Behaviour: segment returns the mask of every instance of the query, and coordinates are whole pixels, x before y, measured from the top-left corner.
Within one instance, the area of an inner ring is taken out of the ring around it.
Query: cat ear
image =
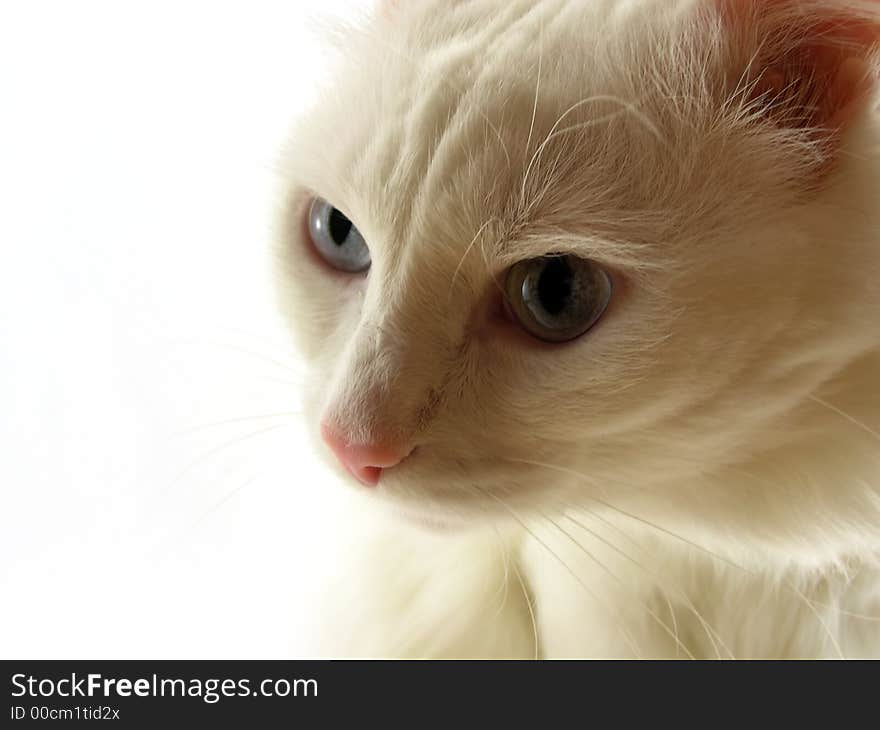
[[[873,97],[878,82],[877,63],[880,46],[880,0],[852,3],[829,0],[716,0],[733,57],[729,82],[734,96],[745,96],[751,107],[781,127],[822,131],[833,134],[848,127]]]

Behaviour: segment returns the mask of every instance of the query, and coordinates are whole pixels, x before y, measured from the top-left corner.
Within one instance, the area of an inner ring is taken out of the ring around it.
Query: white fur
[[[357,500],[355,555],[340,581],[352,595],[334,598],[323,614],[328,631],[315,650],[324,655],[441,656],[880,656],[880,333],[876,319],[880,300],[880,123],[872,100],[831,144],[812,126],[779,121],[753,93],[761,33],[725,27],[709,0],[443,0],[413,0],[377,17],[367,28],[339,33],[341,63],[333,84],[297,126],[285,161],[285,213],[280,235],[281,300],[311,369],[306,400],[315,434],[323,416],[355,440],[394,439],[418,450]],[[495,281],[519,259],[565,250],[596,260],[614,274],[613,304],[596,329],[574,343],[551,347],[531,340],[497,313]],[[374,262],[367,277],[341,277],[310,255],[302,220],[310,196],[319,194],[347,213],[369,242]],[[779,43],[797,45],[800,26],[794,21]],[[803,18],[825,7],[851,3],[802,3]]]

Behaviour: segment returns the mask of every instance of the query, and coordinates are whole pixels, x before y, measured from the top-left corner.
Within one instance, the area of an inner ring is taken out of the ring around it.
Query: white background
[[[296,359],[274,314],[265,250],[271,207],[272,167],[290,120],[310,97],[325,65],[314,16],[351,15],[357,0],[309,2],[7,2],[0,4],[0,617],[0,658],[287,657],[302,653],[307,643],[302,621],[317,579],[333,569],[331,552],[318,548],[329,513],[325,497],[335,486],[315,461],[297,417]]]

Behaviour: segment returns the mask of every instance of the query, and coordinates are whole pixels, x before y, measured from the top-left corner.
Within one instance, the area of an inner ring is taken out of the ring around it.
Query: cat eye
[[[358,273],[367,270],[371,263],[370,251],[364,239],[358,230],[342,212],[323,199],[317,197],[311,205],[308,215],[308,226],[311,239],[317,252],[329,265],[338,270],[349,273]]]
[[[521,261],[510,268],[506,281],[506,298],[510,313],[528,333],[539,339],[550,342],[566,342],[581,336],[597,323],[609,304],[612,290],[611,277],[594,262],[570,255],[549,255],[543,257]]]

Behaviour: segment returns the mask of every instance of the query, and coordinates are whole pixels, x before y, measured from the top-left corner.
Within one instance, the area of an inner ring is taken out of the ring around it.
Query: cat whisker
[[[656,573],[650,570],[630,555],[614,544],[597,533],[566,512],[563,516],[632,563],[654,579],[658,581],[657,585],[663,594],[668,605],[673,622],[675,622],[675,614],[667,593],[662,586],[664,580]],[[700,623],[716,654],[717,658],[722,659],[719,644],[732,659],[736,657],[725,644],[716,630],[711,627],[684,591],[679,588],[673,587],[674,591],[684,602]],[[609,521],[590,510],[585,510],[592,518],[597,520],[627,539],[633,546],[641,551],[645,549]]]
[[[513,561],[512,569],[516,577],[525,601],[529,615],[534,639],[534,659],[537,660],[540,658],[539,644],[539,635],[537,623],[531,596],[519,570]]]
[[[494,618],[497,619],[503,610],[507,602],[509,590],[510,574],[510,566],[511,562],[508,550],[502,537],[496,526],[493,525],[493,533],[496,539],[503,562],[504,572],[496,593],[501,595],[501,600],[495,614]]]
[[[497,502],[522,528],[528,534],[556,560],[560,565],[591,598],[604,609],[617,626],[630,648],[638,658],[642,658],[641,652],[631,635],[617,619],[611,607],[596,594],[570,566],[567,562],[563,559],[543,540],[530,528],[513,509],[497,496],[473,484],[473,487],[479,491],[485,496]]]
[[[273,413],[238,417],[200,425],[177,432],[173,436],[178,438],[214,428],[237,423],[280,418],[287,418],[301,415],[300,413],[292,411],[282,411]]]
[[[304,384],[300,381],[287,380],[279,378],[275,378],[270,376],[256,376],[252,379],[256,380],[275,383],[283,385],[290,387],[298,387]]]
[[[814,402],[835,413],[875,439],[880,441],[880,432],[876,431],[858,419],[819,397],[811,394],[808,398]]]
[[[283,428],[287,428],[291,427],[291,423],[281,423],[272,425],[254,432],[235,438],[223,443],[216,447],[209,450],[190,462],[181,470],[161,493],[166,494],[179,483],[181,479],[212,456],[222,452],[231,447]]]
[[[301,372],[292,364],[284,362],[280,360],[237,345],[204,340],[202,341],[195,340],[180,342],[178,344],[185,346],[209,346],[227,350],[237,352],[273,365],[280,368],[293,375],[300,376]]]
[[[621,509],[602,499],[585,493],[585,497],[619,514],[642,524],[683,543],[729,566],[744,572],[752,577],[760,577],[756,572],[729,559],[662,526]],[[800,589],[789,581],[783,581],[783,586],[804,602],[825,632],[834,650],[840,658],[845,658],[840,646],[827,624],[817,610],[817,605],[828,610],[832,607],[815,603],[806,597]],[[523,463],[558,471],[578,477],[594,486],[598,486],[588,476],[566,468],[540,462],[508,458],[515,463]]]
[[[239,336],[252,339],[260,342],[263,344],[273,348],[277,348],[292,357],[291,343],[286,339],[275,339],[267,335],[231,327],[223,326],[218,326],[217,330],[228,335],[239,337]]]
[[[237,494],[260,478],[263,474],[258,474],[250,477],[227,493],[198,517],[189,523],[187,527],[174,531],[161,537],[156,545],[147,550],[147,555],[153,558],[160,557],[168,553],[181,541]]]
[[[605,573],[621,587],[627,587],[620,578],[596,557],[572,535],[551,518],[546,515],[541,514],[542,518],[548,522],[560,532]],[[678,636],[656,613],[644,600],[636,596],[636,597],[651,618],[676,642],[676,646],[685,652],[689,659],[694,659],[696,658],[686,645],[683,644]]]
[[[189,526],[189,531],[195,528],[207,519],[221,508],[244,489],[257,481],[263,475],[259,474],[251,477],[228,492],[218,501],[210,507],[195,521]]]

